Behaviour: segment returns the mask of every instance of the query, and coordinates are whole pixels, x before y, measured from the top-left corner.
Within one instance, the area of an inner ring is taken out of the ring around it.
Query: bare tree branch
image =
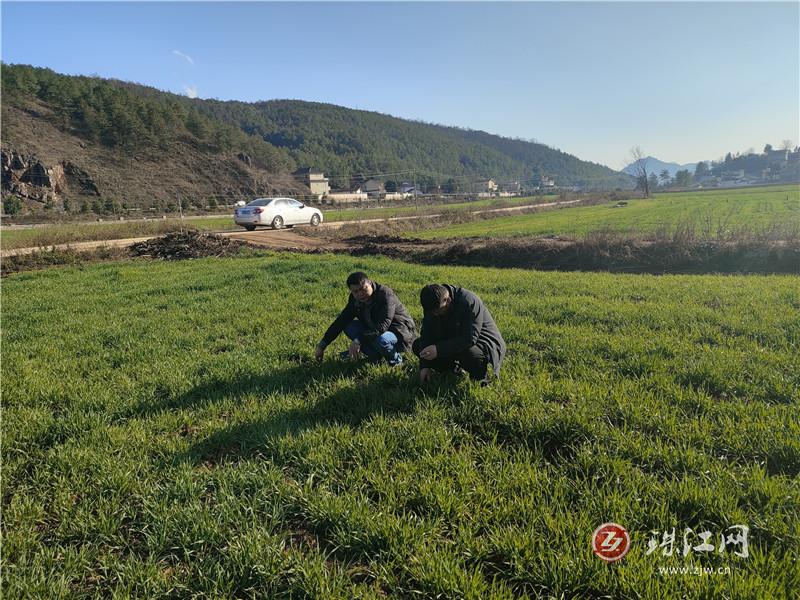
[[[641,147],[637,145],[632,148],[630,152],[632,157],[634,170],[638,185],[644,191],[645,197],[649,197],[648,166],[649,158],[645,154]]]

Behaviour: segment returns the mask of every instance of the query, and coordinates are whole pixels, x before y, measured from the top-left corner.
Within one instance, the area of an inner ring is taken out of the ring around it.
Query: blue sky
[[[2,3],[2,61],[48,67],[58,72],[116,78],[200,97],[252,101],[280,98],[313,100],[539,141],[619,170],[629,161],[629,149],[636,144],[663,161],[688,162],[718,158],[728,151],[761,150],[767,141],[778,147],[784,138],[800,144],[800,3],[578,2],[507,3],[161,3]]]

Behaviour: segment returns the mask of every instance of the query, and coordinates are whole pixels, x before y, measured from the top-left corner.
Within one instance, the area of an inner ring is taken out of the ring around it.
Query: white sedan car
[[[259,198],[249,202],[246,206],[236,209],[234,213],[234,222],[251,232],[258,226],[269,226],[275,229],[302,224],[309,224],[317,227],[323,220],[322,212],[316,208],[310,207],[292,198]]]

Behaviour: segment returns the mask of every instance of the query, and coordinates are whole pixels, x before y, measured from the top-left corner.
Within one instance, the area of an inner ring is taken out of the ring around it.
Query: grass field
[[[5,249],[45,246],[95,240],[104,240],[157,235],[179,230],[188,226],[205,231],[214,231],[239,229],[233,222],[232,216],[221,216],[217,218],[196,218],[188,217],[183,220],[176,218],[157,220],[120,222],[116,221],[55,224],[27,229],[13,229],[3,228],[0,237],[0,248]],[[451,211],[479,210],[489,208],[553,201],[555,196],[543,196],[539,197],[509,198],[498,199],[493,198],[449,204],[376,208],[357,208],[324,210],[324,221],[332,222],[365,219],[380,219],[419,214],[430,214]]]
[[[800,288],[797,277],[641,276],[418,266],[384,259],[252,253],[235,259],[207,259],[178,263],[124,262],[10,275],[2,284],[3,597],[271,598],[278,597],[599,598],[789,598],[799,589],[800,491]],[[504,334],[510,352],[500,381],[485,389],[447,378],[423,391],[414,384],[415,359],[399,370],[332,359],[346,344],[339,339],[320,367],[312,362],[313,346],[345,300],[344,276],[358,267],[393,287],[418,318],[417,289],[426,282],[445,281],[466,286],[483,296]],[[717,534],[734,523],[750,526],[748,558],[737,557],[733,549],[684,557],[680,550],[685,528]],[[608,565],[591,554],[590,536],[605,521],[618,521],[631,531],[632,549],[622,561]],[[675,554],[646,553],[651,530],[666,532],[676,528]],[[725,575],[661,575],[660,568],[697,566],[731,570]]]
[[[414,233],[414,236],[426,239],[452,237],[475,237],[479,236],[504,237],[534,235],[584,235],[592,231],[608,229],[626,233],[651,233],[660,229],[673,230],[676,226],[689,224],[694,226],[697,234],[706,233],[711,237],[746,228],[757,231],[775,226],[792,230],[800,230],[800,185],[791,186],[717,190],[687,193],[656,194],[652,199],[629,200],[625,207],[615,207],[616,201],[593,206],[579,207],[463,223]]]
[[[425,204],[418,207],[412,206],[376,208],[360,209],[356,208],[344,209],[324,210],[326,221],[345,221],[363,219],[390,218],[418,214],[431,214],[455,211],[470,211],[539,203],[546,202],[552,202],[558,199],[557,194],[532,197],[486,198],[478,200],[440,204]]]
[[[191,227],[197,229],[207,231],[232,229],[232,217],[225,216],[217,218],[171,219],[140,221],[56,224],[26,229],[13,229],[3,228],[0,237],[0,246],[3,250],[27,247],[47,246],[85,241],[130,238],[159,235]]]

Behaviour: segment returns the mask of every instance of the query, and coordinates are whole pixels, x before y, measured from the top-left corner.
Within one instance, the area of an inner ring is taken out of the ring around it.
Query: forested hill
[[[566,153],[539,144],[505,138],[483,132],[405,120],[382,114],[326,104],[292,100],[276,100],[252,104],[195,99],[194,106],[218,120],[237,125],[245,132],[257,135],[279,148],[286,149],[298,165],[319,167],[338,184],[372,173],[393,173],[415,170],[417,176],[430,183],[442,183],[450,178],[465,182],[479,178],[492,178],[500,182],[516,180],[530,182],[543,175],[554,178],[557,184],[607,188],[628,185],[629,178],[604,166],[584,161]]]
[[[46,169],[57,166],[83,183],[80,188],[102,198],[111,195],[129,204],[162,207],[176,197],[228,197],[299,189],[289,174],[298,167],[313,166],[331,176],[333,185],[344,188],[367,176],[396,173],[378,179],[400,179],[411,170],[421,183],[469,182],[482,178],[529,182],[541,175],[553,178],[557,184],[607,188],[628,185],[629,177],[540,144],[499,137],[487,133],[409,121],[385,115],[324,104],[285,100],[249,103],[193,99],[134,84],[92,77],[60,75],[48,69],[3,64],[2,69],[3,115],[3,147],[6,158],[12,151],[40,162]],[[65,198],[75,193],[75,185],[63,185]]]

